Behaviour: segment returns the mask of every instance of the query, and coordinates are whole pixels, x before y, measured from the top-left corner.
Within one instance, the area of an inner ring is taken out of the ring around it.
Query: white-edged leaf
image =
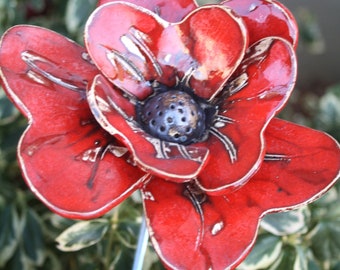
[[[22,239],[23,239],[22,248],[25,254],[25,256],[37,266],[41,266],[43,264],[45,257],[45,249],[42,228],[39,218],[36,213],[29,209],[26,213],[26,221],[24,229],[23,228]]]
[[[322,261],[340,260],[340,218],[328,221],[326,220],[318,223],[313,230],[309,233],[308,238],[311,240],[312,244],[311,246],[315,257]]]
[[[295,247],[296,253],[296,259],[294,265],[294,270],[309,270],[308,265],[308,261],[307,254],[308,250],[301,246],[297,246]]]
[[[279,257],[275,262],[269,269],[272,270],[295,270],[294,267],[297,255],[296,252],[295,248],[291,246],[285,246],[282,250],[282,251]]]
[[[56,238],[57,246],[60,250],[65,251],[76,251],[88,247],[97,243],[100,241],[107,231],[109,227],[109,221],[105,219],[97,219],[89,221],[80,221],[68,228],[64,231]]]
[[[286,212],[282,212],[278,213],[270,214],[264,217],[261,222],[261,227],[267,231],[275,235],[282,236],[288,235],[296,233],[304,233],[308,229],[307,224],[310,218],[310,212],[308,208],[304,207],[299,209]]]
[[[274,263],[278,258],[280,254],[282,247],[282,243],[281,238],[276,236],[267,234],[263,234],[258,237],[255,245],[251,252],[247,257],[240,265],[237,269],[240,270],[251,270],[264,269],[268,267]]]
[[[336,188],[336,186],[335,186],[332,188],[325,194],[315,202],[314,203],[315,206],[327,209],[326,207],[331,205],[334,204],[338,204],[340,201],[340,195]]]
[[[19,218],[17,211],[13,205],[8,205],[0,208],[0,267],[3,267],[8,260],[13,256],[18,245],[20,239],[20,235],[22,228],[22,223]]]

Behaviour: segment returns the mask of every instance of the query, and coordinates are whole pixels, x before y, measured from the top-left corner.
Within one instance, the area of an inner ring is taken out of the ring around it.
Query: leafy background
[[[0,88],[0,269],[16,270],[41,269],[131,269],[141,220],[142,209],[140,195],[137,193],[102,218],[86,222],[64,219],[52,213],[34,197],[24,184],[16,160],[16,146],[20,135],[26,126],[26,120],[14,109]],[[244,262],[237,269],[242,270],[254,269],[311,270],[340,270],[340,187],[338,183],[327,195],[309,206],[290,212],[268,215],[262,222],[259,235],[253,250]],[[82,43],[82,29],[87,17],[96,5],[96,0],[0,0],[0,34],[13,25],[22,23],[40,25],[54,30]],[[289,104],[282,113],[281,117],[315,128],[323,130],[340,140],[340,82],[318,76],[316,84],[315,78],[300,69],[300,75],[304,81],[299,81]],[[296,0],[294,14],[298,19],[301,35],[298,53],[306,57],[323,57],[327,52],[327,43],[323,31],[320,27],[317,16],[309,10],[308,2],[299,8]],[[147,249],[143,269],[163,269],[150,244]],[[339,59],[339,54],[332,57]],[[327,5],[328,1],[320,4]]]

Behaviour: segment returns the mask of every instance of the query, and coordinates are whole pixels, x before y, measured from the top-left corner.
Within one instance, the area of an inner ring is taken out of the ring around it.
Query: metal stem
[[[143,215],[138,240],[137,247],[134,259],[132,270],[142,270],[143,266],[144,259],[148,243],[148,239],[149,237],[147,229],[145,217]]]

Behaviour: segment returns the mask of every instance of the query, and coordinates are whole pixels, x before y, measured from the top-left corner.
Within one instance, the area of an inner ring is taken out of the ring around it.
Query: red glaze
[[[292,14],[287,8],[277,1],[273,0],[226,0],[220,4],[230,8],[238,15],[242,17],[247,26],[249,32],[250,42],[251,44],[265,37],[272,36],[277,36],[283,38],[292,43],[293,47],[296,49],[298,41],[298,26]]]
[[[255,43],[249,50],[240,66],[229,82],[229,94],[223,101],[223,105],[220,110],[219,116],[229,119],[229,123],[216,122],[215,129],[230,140],[230,148],[234,148],[234,161],[231,157],[232,150],[226,150],[226,146],[212,133],[206,144],[212,154],[206,168],[200,173],[200,185],[205,190],[216,195],[231,191],[226,188],[241,186],[255,173],[262,161],[265,150],[264,138],[263,133],[268,123],[283,106],[292,92],[296,76],[296,60],[294,52],[289,43],[281,39],[273,38],[268,38]],[[238,84],[246,83],[241,89],[237,89]]]
[[[199,96],[209,99],[218,93],[242,59],[247,45],[247,32],[240,20],[219,6],[214,6],[198,9],[188,15],[183,22],[176,24],[169,24],[145,9],[137,8],[136,6],[119,3],[114,3],[102,6],[93,13],[88,22],[85,32],[85,43],[91,57],[97,66],[114,85],[135,96],[140,99],[144,99],[153,92],[149,82],[155,80],[172,87],[177,80],[190,75],[190,85]]]
[[[19,163],[28,186],[51,210],[66,217],[88,219],[103,215],[138,188],[142,189],[146,214],[151,238],[155,248],[165,265],[170,268],[209,269],[234,268],[249,252],[255,240],[260,218],[266,213],[290,209],[311,202],[328,190],[339,176],[340,164],[340,148],[337,142],[323,133],[273,118],[281,109],[291,93],[296,77],[296,60],[294,51],[298,37],[296,23],[289,11],[276,1],[258,0],[229,0],[220,5],[214,5],[197,8],[196,2],[187,0],[170,1],[158,0],[152,1],[132,0],[127,3],[112,1],[99,1],[100,6],[91,16],[86,26],[85,39],[87,50],[56,33],[35,26],[16,26],[5,33],[0,44],[0,79],[8,96],[30,122],[19,143],[18,151]],[[136,120],[135,105],[148,97],[153,91],[150,87],[154,79],[171,87],[179,80],[191,87],[196,94],[218,110],[208,127],[205,140],[185,146],[162,141],[145,133]]]
[[[274,118],[269,125],[265,133],[267,144],[267,151],[264,162],[257,173],[250,179],[248,183],[238,190],[225,196],[210,196],[192,185],[169,183],[156,178],[143,188],[144,205],[152,242],[157,252],[165,265],[171,269],[225,269],[236,267],[249,252],[255,241],[260,219],[267,213],[290,209],[312,202],[329,189],[339,175],[340,164],[339,153],[339,145],[331,138],[323,133],[280,120]]]
[[[18,148],[18,156],[23,175],[28,185],[39,198],[52,210],[57,213],[70,218],[91,218],[100,216],[119,203],[137,189],[145,174],[136,167],[131,166],[126,160],[129,155],[126,148],[110,135],[100,128],[89,109],[85,91],[87,84],[98,71],[94,66],[84,59],[86,52],[82,47],[51,31],[37,27],[27,26],[18,26],[9,30],[2,39],[0,47],[1,54],[0,61],[3,83],[9,96],[17,106],[20,111],[29,119],[29,126],[20,141]],[[61,81],[54,84],[51,80],[52,76]],[[62,88],[61,83],[68,86]]]

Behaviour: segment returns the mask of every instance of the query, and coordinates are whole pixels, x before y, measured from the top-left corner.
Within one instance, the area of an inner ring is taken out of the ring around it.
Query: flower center
[[[137,113],[139,122],[144,130],[151,135],[165,141],[178,143],[186,145],[201,140],[204,136],[206,129],[206,113],[202,106],[201,102],[192,94],[190,94],[181,89],[167,89],[165,92],[163,87],[163,91],[156,91],[154,95],[153,95],[137,106]]]

